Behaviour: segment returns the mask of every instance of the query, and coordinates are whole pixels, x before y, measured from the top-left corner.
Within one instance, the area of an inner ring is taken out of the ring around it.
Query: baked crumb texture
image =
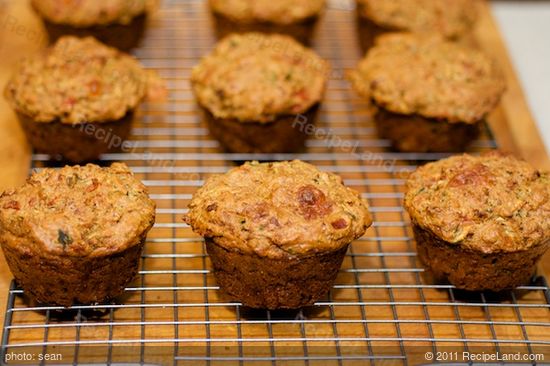
[[[275,34],[284,34],[292,37],[304,44],[309,44],[314,34],[316,24],[326,5],[325,0],[301,0],[295,1],[283,0],[279,1],[257,0],[210,0],[209,4],[213,14],[217,36],[221,39],[233,33],[257,32]]]
[[[440,279],[447,280],[461,289],[478,291],[485,290],[499,291],[512,288],[527,283],[536,270],[536,263],[550,246],[550,176],[511,156],[493,153],[477,157],[466,155],[453,157],[421,167],[408,179],[405,206],[411,217],[417,241],[419,257],[426,267]]]
[[[59,38],[69,35],[80,37],[93,37],[104,43],[125,51],[129,50],[137,46],[143,37],[145,31],[148,12],[152,6],[152,0],[111,0],[107,1],[87,0],[32,0],[31,4],[37,14],[42,18],[51,43],[55,43]]]
[[[367,54],[355,70],[350,73],[350,80],[355,90],[381,111],[374,116],[377,127],[383,137],[391,140],[395,149],[407,152],[442,152],[463,151],[478,134],[481,124],[489,113],[497,106],[505,89],[505,78],[494,61],[479,51],[458,43],[443,40],[438,37],[399,33],[393,33],[379,37],[375,46]]]
[[[145,186],[135,178],[126,165],[115,162],[110,168],[101,168],[95,165],[77,166],[58,169],[45,169],[33,174],[21,188],[5,192],[0,196],[0,241],[10,268],[16,280],[30,298],[39,303],[69,306],[75,303],[85,304],[102,302],[120,295],[126,286],[135,276],[146,235],[155,221],[155,204],[148,196]]]
[[[97,159],[100,154],[118,148],[128,138],[135,110],[143,100],[164,87],[162,82],[154,72],[144,69],[136,59],[113,48],[104,45],[92,38],[63,37],[54,46],[49,48],[43,53],[23,61],[8,83],[5,89],[5,98],[18,115],[28,140],[38,153],[45,153],[77,163]]]
[[[406,31],[416,33],[424,33],[432,35],[438,35],[446,38],[455,39],[469,32],[474,25],[477,17],[476,0],[448,0],[444,1],[434,0],[357,0],[358,13],[360,17],[371,21],[378,26],[391,30]]]
[[[233,35],[226,38],[218,44],[212,53],[204,58],[192,71],[191,80],[194,93],[212,133],[227,151],[241,153],[258,152],[269,153],[298,151],[303,147],[306,136],[305,129],[296,127],[295,120],[305,118],[308,124],[314,125],[317,109],[323,98],[329,73],[329,65],[311,50],[304,47],[289,37],[280,35],[267,35],[259,33],[249,33],[244,35]]]
[[[295,308],[311,304],[329,291],[350,243],[363,235],[372,222],[366,201],[356,192],[344,186],[339,176],[320,171],[312,165],[299,161],[277,163],[248,163],[225,174],[210,178],[192,199],[186,219],[196,233],[206,237],[208,250],[212,260],[218,282],[225,291],[248,306],[260,308]]]

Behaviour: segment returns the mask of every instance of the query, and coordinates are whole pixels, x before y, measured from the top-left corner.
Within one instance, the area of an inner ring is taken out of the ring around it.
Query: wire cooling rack
[[[2,359],[6,364],[143,365],[251,364],[256,365],[412,365],[442,361],[468,363],[461,352],[476,354],[517,353],[524,364],[540,364],[543,356],[550,361],[550,293],[544,277],[535,278],[532,284],[504,294],[466,294],[448,285],[433,284],[417,261],[409,220],[402,208],[404,177],[419,164],[445,156],[441,154],[400,154],[388,152],[389,142],[376,138],[368,106],[352,92],[343,77],[345,69],[353,68],[360,56],[355,36],[354,13],[344,2],[332,3],[318,31],[315,49],[332,63],[334,70],[322,111],[318,135],[309,139],[307,153],[300,155],[255,155],[222,153],[200,119],[188,82],[191,68],[214,44],[212,26],[203,1],[166,0],[151,22],[145,42],[135,53],[147,67],[157,70],[168,82],[170,97],[166,103],[144,105],[133,132],[131,152],[103,156],[102,165],[124,160],[148,187],[158,205],[156,225],[148,237],[138,277],[118,303],[62,309],[57,307],[30,307],[14,283],[10,290],[2,341]],[[192,195],[209,175],[225,172],[242,160],[279,160],[298,158],[314,163],[322,169],[340,174],[348,185],[358,190],[369,200],[376,221],[366,236],[352,244],[331,293],[312,307],[294,312],[253,311],[224,298],[217,287],[203,243],[181,219]],[[496,147],[487,130],[484,137],[475,143],[472,151],[477,152]],[[47,156],[34,155],[34,167],[52,166]]]

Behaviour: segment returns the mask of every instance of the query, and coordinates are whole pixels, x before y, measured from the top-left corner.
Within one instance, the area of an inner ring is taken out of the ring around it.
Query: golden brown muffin
[[[293,37],[305,44],[309,44],[313,35],[316,24],[325,7],[325,0],[280,0],[276,1],[262,0],[210,0],[209,4],[214,16],[218,38],[223,38],[232,33],[240,33],[255,32],[285,34]]]
[[[90,161],[98,158],[100,154],[121,147],[121,142],[126,140],[129,134],[134,112],[145,97],[161,88],[160,83],[155,74],[142,68],[136,59],[104,45],[91,38],[64,37],[43,53],[23,62],[11,79],[5,89],[5,96],[18,115],[28,139],[37,152],[60,156],[64,159],[75,162]]]
[[[314,124],[317,108],[323,97],[329,71],[328,64],[312,51],[302,46],[289,37],[278,35],[266,35],[258,33],[249,33],[244,35],[232,35],[220,42],[212,53],[206,57],[192,71],[191,80],[198,103],[203,109],[206,120],[213,136],[218,139],[224,148],[231,152],[244,153],[268,153],[293,152],[301,149],[307,137],[303,125],[294,124],[296,119],[305,120],[310,124]]]
[[[231,296],[249,307],[273,309],[286,308],[297,308],[313,304],[329,291],[340,267],[348,246],[354,240],[362,236],[372,223],[367,204],[358,193],[344,186],[341,178],[333,174],[321,172],[312,165],[299,161],[275,163],[247,163],[224,174],[210,178],[194,196],[189,206],[189,212],[185,219],[197,233],[205,237],[208,252],[212,261],[216,278],[221,288]]]
[[[424,33],[430,35],[437,35],[450,40],[456,40],[467,36],[475,24],[477,16],[477,0],[357,0],[357,9],[360,39],[362,48],[366,52],[374,43],[375,38],[383,33],[395,31],[405,31],[415,33]]]
[[[426,267],[437,279],[446,280],[460,289],[475,291],[511,289],[528,282],[535,272],[537,262],[550,246],[550,175],[536,170],[525,162],[499,153],[492,153],[477,157],[467,155],[457,156],[425,165],[412,174],[407,183],[405,206],[411,217],[414,228],[419,258]]]
[[[145,239],[155,220],[155,204],[148,196],[145,186],[135,178],[126,165],[115,163],[109,168],[103,168],[93,165],[66,167],[59,169],[45,169],[32,175],[23,187],[3,193],[0,197],[0,242],[10,268],[17,282],[31,299],[39,303],[69,306],[75,303],[89,304],[103,302],[121,294],[126,286],[136,275]]]
[[[145,28],[149,0],[111,0],[107,1],[89,0],[30,0],[33,7],[43,20],[51,43],[55,43],[59,38],[69,35],[80,37],[94,37],[102,42],[122,50],[129,50],[137,46],[142,38]]]
[[[505,89],[505,80],[503,74],[492,60],[480,52],[459,44],[442,40],[437,37],[427,37],[410,34],[397,33],[382,36],[378,39],[375,47],[371,49],[351,74],[351,81],[356,91],[377,106],[379,111],[374,117],[380,136],[391,140],[394,148],[400,151],[411,152],[442,152],[463,151],[477,135],[480,127],[486,116],[497,106]]]

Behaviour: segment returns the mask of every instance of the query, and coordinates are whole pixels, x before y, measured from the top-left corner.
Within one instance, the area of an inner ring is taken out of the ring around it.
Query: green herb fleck
[[[76,175],[72,175],[68,177],[67,176],[66,181],[67,185],[69,188],[73,188],[77,182],[78,178]]]
[[[68,244],[69,245],[72,244],[73,240],[70,235],[64,232],[63,230],[59,229],[58,232],[58,241],[63,247],[64,250]]]

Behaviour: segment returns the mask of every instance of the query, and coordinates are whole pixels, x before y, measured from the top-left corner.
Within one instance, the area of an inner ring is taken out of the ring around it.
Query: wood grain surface
[[[2,91],[19,60],[32,54],[43,48],[46,42],[45,37],[38,20],[31,11],[26,1],[0,2],[0,87]],[[23,183],[28,174],[30,167],[30,149],[20,128],[15,115],[2,97],[0,101],[0,191],[15,187]],[[0,320],[3,324],[7,294],[12,276],[6,264],[2,253],[0,257],[0,297],[1,311]]]
[[[501,36],[487,4],[483,4],[480,21],[475,33],[477,42],[486,52],[495,56],[501,63],[508,79],[509,87],[500,107],[491,117],[489,121],[500,147],[519,155],[539,168],[550,169],[550,161],[538,130],[526,103],[524,94],[519,83]],[[2,89],[19,59],[32,54],[43,48],[46,42],[40,23],[29,7],[27,1],[8,1],[7,5],[0,9],[0,85]],[[29,170],[30,152],[13,113],[1,97],[0,100],[0,166],[2,170],[0,177],[0,191],[19,185],[23,182]],[[3,324],[4,311],[9,284],[12,277],[2,257],[0,261],[0,324]],[[547,255],[543,264],[546,273],[550,273],[550,259]]]

